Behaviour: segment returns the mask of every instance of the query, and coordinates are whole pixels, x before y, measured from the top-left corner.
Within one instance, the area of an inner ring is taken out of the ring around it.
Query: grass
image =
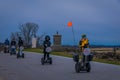
[[[114,61],[116,60],[112,61],[105,59],[96,59],[98,58],[95,59],[94,57],[93,61],[98,62],[106,63],[111,64],[120,65],[120,61]]]
[[[106,63],[111,64],[120,65],[120,61],[110,61],[106,59],[101,59],[93,58],[93,61],[98,62]],[[72,58],[74,56],[71,54],[66,53],[68,52],[53,52],[50,54],[54,55],[67,57]],[[23,50],[29,52],[43,53],[43,50],[36,48],[30,48],[28,49]]]
[[[74,56],[71,54],[69,54],[65,52],[52,52],[51,54],[59,56],[62,56],[72,58]]]
[[[24,51],[31,52],[42,53],[44,52],[40,49],[36,48],[26,48],[28,49],[24,49]]]
[[[68,54],[65,52],[53,52],[50,54],[54,55],[67,57],[72,58],[72,54]],[[30,52],[43,53],[43,50],[42,49],[34,48],[30,48],[23,50],[29,52]]]

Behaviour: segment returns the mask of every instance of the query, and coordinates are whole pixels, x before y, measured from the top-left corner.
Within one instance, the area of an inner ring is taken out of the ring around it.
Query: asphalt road
[[[120,66],[119,66],[108,64],[93,62],[91,62],[92,69],[90,73],[83,72],[79,73],[76,73],[74,67],[75,63],[72,59],[58,56],[52,56],[53,60],[53,64],[51,65],[47,64],[45,65],[41,65],[41,58],[43,55],[36,53],[29,52],[25,52],[25,59],[17,59],[15,55],[11,56],[8,54],[0,53],[0,80],[120,80]]]

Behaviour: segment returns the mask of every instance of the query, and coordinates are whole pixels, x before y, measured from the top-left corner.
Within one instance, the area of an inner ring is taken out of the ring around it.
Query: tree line
[[[37,35],[38,30],[39,28],[38,24],[33,23],[29,22],[28,22],[24,24],[20,24],[19,27],[19,31],[17,32],[12,32],[10,38],[11,40],[14,39],[18,42],[18,38],[21,37],[22,37],[22,38],[24,42],[24,46],[27,47],[31,47],[32,41],[32,37],[37,37],[37,45],[39,45],[40,41],[44,41],[42,40],[44,36],[44,34],[40,36]]]

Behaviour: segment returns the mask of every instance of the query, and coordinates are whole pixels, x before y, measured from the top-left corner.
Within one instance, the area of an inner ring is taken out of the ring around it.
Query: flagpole
[[[73,36],[74,44],[76,44],[75,37],[74,29],[72,25],[72,30]]]
[[[72,27],[73,40],[73,44],[76,45],[75,36],[75,34],[72,22],[71,20],[69,23],[68,21],[68,27]],[[75,47],[75,52],[77,52],[77,49]]]
[[[76,43],[75,38],[75,34],[73,26],[72,21],[69,21],[68,23],[68,27],[72,27],[72,31],[73,37],[73,43],[75,46]]]
[[[75,34],[74,29],[72,24],[72,31],[73,35],[74,45],[76,45],[75,36]],[[77,50],[74,46],[75,52],[77,52]]]

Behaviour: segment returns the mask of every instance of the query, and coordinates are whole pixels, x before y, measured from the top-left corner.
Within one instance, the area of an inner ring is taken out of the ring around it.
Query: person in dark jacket
[[[22,54],[23,46],[23,44],[24,46],[23,41],[21,37],[19,37],[18,45],[19,51],[18,49],[19,54]]]
[[[46,59],[46,55],[48,60],[49,56],[49,52],[46,51],[47,48],[51,46],[50,37],[51,36],[46,35],[45,37],[45,41],[43,43],[44,49],[43,50],[44,56],[44,60]]]
[[[15,39],[12,39],[11,44],[11,46],[16,46],[16,42]]]
[[[18,46],[19,47],[23,46],[23,39],[22,41],[21,37],[19,37]]]

